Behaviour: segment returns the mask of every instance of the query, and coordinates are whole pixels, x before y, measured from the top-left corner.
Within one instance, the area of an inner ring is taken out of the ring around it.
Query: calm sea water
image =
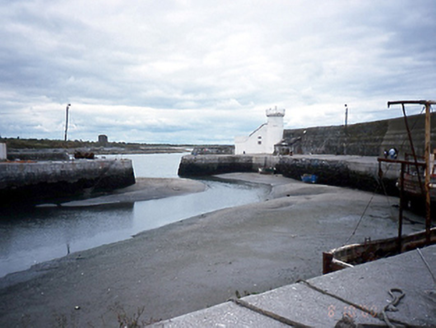
[[[139,232],[155,228],[197,215],[228,207],[246,204],[264,200],[269,191],[267,186],[245,183],[234,183],[226,181],[208,180],[201,180],[208,186],[205,192],[153,200],[138,202],[128,205],[116,205],[81,208],[36,208],[24,211],[3,211],[0,215],[0,278],[10,273],[27,269],[34,264],[64,256],[71,252],[75,252],[126,239]],[[153,177],[176,178],[178,168],[182,154],[151,154],[149,155],[130,155],[121,157],[132,158],[136,177]],[[106,156],[110,158],[122,156]]]

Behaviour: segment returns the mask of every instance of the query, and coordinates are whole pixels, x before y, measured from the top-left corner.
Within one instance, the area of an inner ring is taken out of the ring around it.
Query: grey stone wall
[[[404,118],[400,118],[364,123],[342,126],[316,127],[300,129],[290,129],[284,131],[284,138],[288,140],[299,140],[292,144],[294,156],[244,155],[233,156],[227,155],[212,155],[184,156],[179,167],[179,176],[193,176],[210,175],[233,172],[256,172],[259,167],[268,166],[275,166],[279,174],[299,180],[304,173],[316,174],[319,178],[318,183],[356,188],[370,191],[385,192],[391,195],[398,195],[398,190],[395,185],[398,177],[399,166],[391,165],[383,168],[384,174],[382,178],[378,177],[378,164],[376,157],[383,156],[383,150],[395,147],[399,152],[399,157],[403,159],[405,153],[411,153],[411,149]],[[425,114],[407,117],[416,154],[420,156],[424,156]],[[436,146],[436,124],[432,124],[431,137],[432,143]],[[436,123],[436,113],[431,113],[431,120]],[[348,155],[346,156],[326,156],[326,154],[333,155]]]
[[[58,149],[51,149],[47,150],[47,149],[42,150],[28,149],[22,149],[18,150],[14,150],[8,151],[7,155],[7,159],[11,161],[21,160],[25,161],[29,160],[46,161],[56,161],[69,160],[69,156],[66,150]]]
[[[178,172],[179,176],[204,176],[235,172],[257,172],[259,167],[270,166],[274,166],[279,162],[279,157],[275,156],[261,155],[197,155],[199,156],[191,155],[186,155],[182,157]]]
[[[203,155],[214,154],[221,155],[225,154],[230,155],[234,154],[236,148],[232,145],[213,145],[211,146],[198,146],[193,149],[191,153],[194,155]]]
[[[344,126],[315,127],[299,129],[289,129],[284,131],[284,138],[289,139],[301,137],[301,140],[293,145],[295,154],[339,154],[369,156],[382,156],[384,149],[397,148],[401,158],[406,153],[411,153],[410,145],[405,125],[404,117],[399,118],[372,122],[349,125],[345,128]],[[408,120],[416,153],[420,156],[424,156],[425,115],[419,115],[409,116]],[[432,125],[431,136],[432,144],[436,146],[436,124]],[[431,120],[436,123],[436,113],[431,113]]]
[[[303,174],[315,174],[318,178],[317,183],[336,186],[356,188],[362,190],[381,193],[385,192],[390,195],[398,196],[398,190],[396,187],[400,166],[396,164],[395,165],[383,163],[381,165],[383,175],[379,177],[379,164],[376,157],[344,156],[318,155],[297,155],[293,156],[282,156],[276,166],[277,172],[287,177],[299,180]]]
[[[284,156],[262,155],[201,155],[199,156],[187,155],[182,157],[179,169],[179,176],[204,176],[235,172],[258,172],[258,168],[263,167],[275,167],[277,173],[300,181],[303,174],[314,174],[318,176],[317,183],[331,185],[356,188],[369,191],[382,193],[386,192],[391,195],[398,195],[398,190],[395,185],[398,177],[399,166],[390,166],[389,170],[385,163],[381,166],[384,174],[380,180],[379,173],[379,165],[376,157],[321,155],[304,155]]]
[[[4,163],[0,163],[0,205],[7,206],[10,204],[23,203],[31,203],[66,197],[77,196],[105,190],[110,190],[127,186],[135,183],[135,179],[131,160],[122,159],[124,160],[83,160],[27,163],[8,162]]]

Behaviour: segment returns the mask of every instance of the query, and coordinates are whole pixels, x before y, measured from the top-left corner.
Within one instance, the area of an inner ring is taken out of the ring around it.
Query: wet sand
[[[171,178],[137,178],[135,184],[125,188],[117,189],[103,196],[91,198],[84,200],[61,203],[63,207],[76,207],[102,205],[120,203],[131,203],[135,202],[168,197],[191,193],[204,191],[206,187],[203,183],[191,179]]]
[[[267,201],[212,212],[138,234],[132,239],[100,247],[34,266],[29,270],[0,279],[0,326],[43,327],[51,326],[86,327],[119,327],[118,318],[124,314],[131,318],[139,310],[143,311],[139,322],[147,323],[180,315],[223,302],[237,294],[242,295],[261,292],[292,283],[299,279],[307,279],[322,274],[322,252],[343,245],[352,234],[370,199],[371,204],[366,211],[357,231],[347,243],[360,242],[366,237],[373,239],[395,236],[397,227],[392,217],[397,218],[397,199],[355,190],[321,185],[310,185],[278,176],[262,176],[250,173],[242,174],[225,174],[226,178],[272,184],[272,191]],[[406,224],[403,228],[404,233],[423,229],[421,224]]]

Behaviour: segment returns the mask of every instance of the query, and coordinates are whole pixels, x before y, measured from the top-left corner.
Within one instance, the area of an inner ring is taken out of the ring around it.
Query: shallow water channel
[[[268,186],[256,184],[231,182],[217,179],[201,180],[208,186],[204,192],[160,199],[137,202],[130,204],[74,208],[41,207],[19,211],[3,211],[0,215],[0,278],[10,273],[27,269],[34,264],[64,256],[71,253],[126,239],[139,232],[155,228],[204,213],[224,208],[261,201],[265,199],[270,190]],[[151,154],[149,155],[126,155],[122,157],[132,159],[136,177],[153,177],[176,178],[179,162],[183,154]],[[111,158],[116,156],[106,156]]]

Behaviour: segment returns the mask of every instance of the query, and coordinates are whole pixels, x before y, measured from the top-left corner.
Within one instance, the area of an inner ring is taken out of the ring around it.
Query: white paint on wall
[[[246,154],[274,154],[274,145],[280,142],[283,138],[284,127],[283,126],[283,118],[285,114],[285,109],[266,109],[267,123],[263,124],[248,136],[239,136],[235,137],[235,155]]]
[[[0,143],[0,160],[6,160],[7,158],[7,147],[5,143]]]

